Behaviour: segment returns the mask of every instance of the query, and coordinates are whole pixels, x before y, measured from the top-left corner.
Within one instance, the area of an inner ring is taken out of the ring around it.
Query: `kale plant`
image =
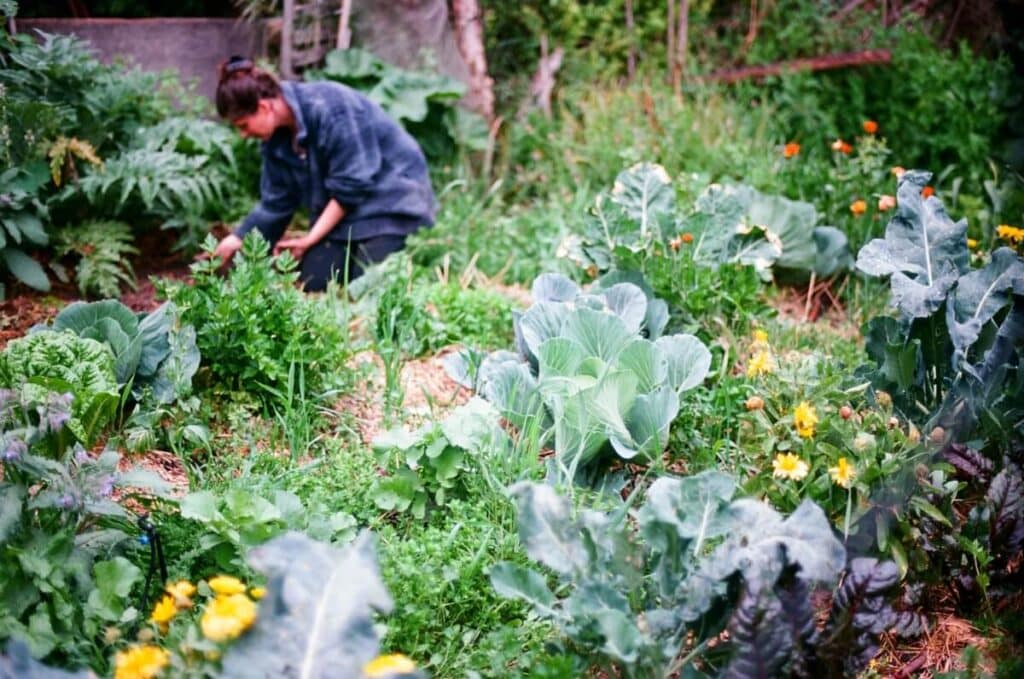
[[[766,504],[750,499],[732,499],[736,488],[732,478],[717,472],[705,472],[688,478],[660,477],[648,488],[645,504],[630,512],[627,504],[609,513],[586,509],[575,512],[570,502],[546,485],[520,483],[510,489],[519,504],[519,536],[529,556],[547,569],[543,572],[503,562],[492,568],[491,579],[498,593],[529,602],[538,616],[550,620],[576,651],[610,675],[630,677],[708,676],[746,677],[795,676],[843,677],[861,670],[877,651],[877,636],[896,626],[912,632],[917,618],[896,613],[886,601],[899,576],[894,564],[854,559],[833,598],[833,605],[824,627],[817,624],[810,594],[816,587],[833,588],[846,564],[846,554],[820,507],[807,500],[786,519]],[[730,631],[727,644],[713,644],[724,630]],[[547,571],[554,574],[558,587],[549,589]]]

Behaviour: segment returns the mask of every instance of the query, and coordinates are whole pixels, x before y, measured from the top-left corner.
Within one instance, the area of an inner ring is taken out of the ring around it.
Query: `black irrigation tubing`
[[[145,582],[141,597],[139,611],[144,615],[148,608],[148,600],[154,574],[158,567],[160,572],[160,589],[164,586],[168,579],[167,568],[161,538],[156,527],[150,520],[148,514],[144,513],[138,516],[137,524],[142,533],[137,540],[142,545],[150,545],[150,555]]]

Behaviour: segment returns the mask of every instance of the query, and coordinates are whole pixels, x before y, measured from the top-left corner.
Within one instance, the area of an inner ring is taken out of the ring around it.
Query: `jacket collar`
[[[300,104],[297,83],[289,81],[281,81],[281,87],[282,95],[291,110],[296,123],[296,130],[295,143],[301,147],[305,147],[305,142],[307,135],[307,130],[303,115],[302,107]]]

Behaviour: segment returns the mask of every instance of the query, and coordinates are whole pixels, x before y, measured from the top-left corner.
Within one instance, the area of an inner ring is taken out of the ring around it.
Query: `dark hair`
[[[256,112],[260,99],[270,99],[281,95],[280,84],[274,75],[256,67],[250,59],[235,54],[219,65],[219,80],[216,93],[216,105],[219,116],[231,120]]]

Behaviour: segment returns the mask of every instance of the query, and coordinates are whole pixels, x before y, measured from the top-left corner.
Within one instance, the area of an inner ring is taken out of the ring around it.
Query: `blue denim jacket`
[[[263,162],[260,188],[261,200],[234,232],[241,238],[256,227],[271,244],[279,240],[298,206],[307,207],[312,224],[333,196],[345,210],[343,220],[326,236],[332,240],[362,240],[382,235],[404,235],[433,224],[436,205],[423,153],[413,138],[377,105],[353,89],[334,82],[281,82],[282,95],[294,114],[297,130],[293,147],[291,129],[281,128],[261,146]]]

